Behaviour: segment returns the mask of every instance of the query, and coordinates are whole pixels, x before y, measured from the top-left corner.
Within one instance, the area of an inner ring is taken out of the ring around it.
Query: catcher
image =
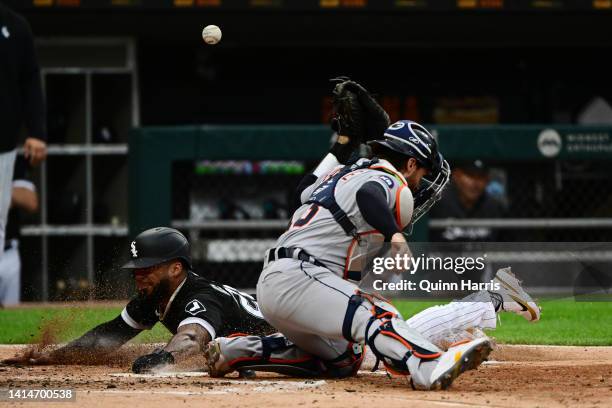
[[[183,234],[172,228],[161,227],[147,230],[138,235],[130,245],[131,260],[121,267],[132,272],[139,294],[130,300],[119,316],[92,329],[79,338],[62,347],[51,352],[37,353],[31,356],[29,364],[53,364],[71,361],[76,356],[100,356],[115,350],[144,330],[152,328],[159,321],[174,335],[165,347],[140,357],[133,362],[132,372],[142,373],[167,364],[177,363],[191,356],[200,354],[207,343],[218,336],[230,336],[235,333],[245,333],[261,335],[275,332],[273,328],[265,322],[254,298],[231,287],[210,281],[196,274],[192,270],[189,242]],[[2,361],[8,364],[23,363],[22,358],[18,357]]]
[[[419,389],[447,388],[463,370],[476,368],[491,350],[491,342],[481,333],[477,337],[465,330],[495,327],[496,313],[503,311],[515,312],[532,321],[539,320],[539,309],[508,269],[499,270],[495,279],[504,284],[499,292],[478,291],[459,302],[427,309],[404,322],[395,308],[377,297],[361,292],[354,283],[361,278],[359,268],[351,266],[353,243],[376,234],[393,243],[406,244],[401,232],[426,212],[440,196],[450,174],[448,165],[437,151],[436,142],[424,127],[409,121],[401,121],[389,126],[388,116],[366,90],[356,83],[343,78],[334,91],[335,118],[332,127],[339,133],[338,141],[314,172],[303,179],[297,191],[299,208],[294,215],[289,229],[266,254],[263,271],[258,284],[258,299],[266,318],[283,332],[268,336],[238,336],[231,338],[219,338],[208,345],[205,351],[211,376],[221,376],[234,370],[256,370],[280,372],[290,375],[344,377],[354,375],[362,363],[364,342],[390,372],[410,373],[412,385]],[[355,152],[361,141],[369,141],[383,159],[377,162],[360,159]]]
[[[395,247],[408,248],[402,231],[423,214],[439,197],[450,175],[449,166],[437,149],[437,142],[424,127],[414,122],[402,121],[389,125],[388,116],[365,89],[356,83],[343,78],[334,91],[336,114],[334,125],[339,136],[337,142],[311,175],[304,178],[297,191],[301,206],[294,212],[289,228],[266,253],[262,272],[257,285],[258,303],[266,320],[283,333],[258,339],[253,336],[242,339],[253,352],[248,358],[238,357],[239,364],[228,363],[233,368],[285,371],[297,375],[325,375],[340,377],[354,375],[363,357],[363,346],[367,344],[378,360],[391,372],[410,376],[413,387],[420,389],[446,388],[465,370],[476,368],[487,356],[491,349],[491,342],[485,337],[454,345],[444,352],[401,319],[398,311],[386,301],[360,290],[356,283],[361,277],[356,271],[346,268],[352,247],[369,232],[376,231]],[[213,343],[206,352],[212,374],[219,368],[220,354],[231,355]],[[356,146],[369,141],[377,157],[370,160],[355,156]]]

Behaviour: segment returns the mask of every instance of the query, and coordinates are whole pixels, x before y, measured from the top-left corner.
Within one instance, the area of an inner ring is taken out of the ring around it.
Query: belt
[[[264,259],[264,267],[268,265],[269,263],[280,259],[289,258],[311,263],[317,266],[326,267],[324,264],[314,258],[301,248],[296,248],[292,247],[288,248],[284,247],[278,247],[267,250]]]
[[[270,263],[279,259],[290,258],[310,263],[318,266],[327,268],[324,264],[300,248],[293,248],[280,247],[276,248],[267,249],[264,259],[264,268]],[[350,279],[358,282],[361,278],[361,271],[347,271],[344,279]]]

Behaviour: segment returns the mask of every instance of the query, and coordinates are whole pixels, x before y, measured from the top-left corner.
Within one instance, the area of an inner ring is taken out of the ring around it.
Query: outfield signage
[[[510,126],[448,126],[432,127],[440,142],[440,148],[444,155],[451,159],[467,159],[480,158],[492,160],[590,159],[595,160],[605,160],[612,159],[612,126],[603,127],[587,126]]]

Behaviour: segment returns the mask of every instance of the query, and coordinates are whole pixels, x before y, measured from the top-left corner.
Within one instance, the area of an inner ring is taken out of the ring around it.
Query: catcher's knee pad
[[[351,330],[355,313],[358,307],[366,300],[370,305],[372,314],[365,328],[365,342],[371,349],[377,360],[373,370],[377,370],[378,364],[381,360],[386,368],[391,372],[405,375],[409,374],[407,363],[408,359],[413,356],[423,359],[437,359],[441,354],[441,350],[424,338],[417,332],[406,324],[394,307],[384,300],[362,292],[357,293],[350,298],[343,325],[343,335],[348,341],[352,341]],[[395,341],[392,347],[397,350],[401,350],[400,354],[404,353],[401,359],[389,357],[389,346],[379,349],[382,342],[376,342],[381,335]]]

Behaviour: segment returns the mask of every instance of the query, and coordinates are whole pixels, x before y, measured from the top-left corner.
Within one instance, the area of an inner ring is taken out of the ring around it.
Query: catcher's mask
[[[131,242],[129,254],[130,260],[122,266],[122,269],[135,269],[148,268],[169,261],[176,259],[181,259],[191,270],[192,266],[190,251],[190,245],[186,237],[176,229],[164,227],[157,227],[142,232]]]
[[[436,140],[421,124],[408,120],[401,120],[390,125],[385,132],[382,139],[369,142],[368,145],[379,145],[396,152],[415,159],[421,165],[429,170],[429,174],[423,177],[417,190],[413,192],[414,198],[414,209],[410,228],[421,217],[441,198],[441,193],[449,181],[451,172],[449,164],[439,152]]]

